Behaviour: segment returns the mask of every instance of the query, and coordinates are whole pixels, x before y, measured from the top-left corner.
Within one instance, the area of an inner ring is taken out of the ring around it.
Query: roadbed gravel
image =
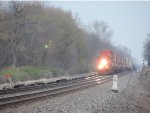
[[[19,85],[20,84],[29,85],[37,83],[42,83],[55,82],[59,80],[65,80],[63,79],[68,80],[70,80],[78,78],[87,77],[88,76],[98,74],[95,72],[89,72],[91,73],[79,74],[75,74],[71,76],[72,75],[64,75],[57,77],[47,78],[43,78],[36,80],[30,80],[22,82],[19,82],[19,81],[15,83],[12,84],[14,85]],[[10,83],[3,83],[5,84],[0,84],[0,90],[2,90],[4,88],[10,88],[11,90],[12,87]]]
[[[24,102],[22,103],[18,103],[4,107],[5,108],[0,108],[0,113],[150,113],[149,106],[149,99],[147,89],[144,89],[142,85],[144,80],[139,78],[137,75],[139,74],[134,72],[131,77],[131,80],[130,77],[130,73],[124,76],[120,77],[119,78],[118,82],[119,92],[117,93],[111,91],[112,83],[112,81],[92,87],[77,91],[68,94],[64,94],[60,96],[56,97],[46,97],[46,98],[29,101]],[[139,100],[139,96],[140,98],[142,100]],[[130,78],[130,82],[128,82],[129,80]]]

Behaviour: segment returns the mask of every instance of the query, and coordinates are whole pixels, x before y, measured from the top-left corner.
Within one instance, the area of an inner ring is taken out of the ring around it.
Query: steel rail
[[[94,80],[94,78],[90,79],[87,79],[83,81],[70,84],[67,84],[63,86],[56,87],[49,89],[45,89],[35,92],[31,92],[27,94],[23,94],[14,96],[7,97],[5,98],[1,98],[0,101],[0,106],[12,103],[17,102],[28,100],[42,97],[56,95],[61,93],[70,91],[82,88],[89,86],[98,84],[99,83],[103,83],[105,81],[112,79],[112,77],[104,77],[106,78],[98,77],[100,78],[96,77]]]
[[[35,90],[34,92],[31,90],[26,91],[28,92],[24,92],[14,93],[14,96],[13,94],[1,95],[0,99],[6,98],[10,98],[16,96],[14,97],[18,96],[25,95],[33,93],[38,93],[43,92],[43,89],[45,91],[59,89],[57,88],[68,87],[70,85],[74,85],[78,84],[76,85],[84,83],[92,82],[96,80],[100,80],[101,78],[101,80],[106,79],[109,77],[104,77],[96,76],[94,77],[89,78],[91,79],[87,78],[89,79],[85,79],[78,81],[71,82],[64,84],[60,85],[62,84],[59,84],[54,87],[44,88],[46,87],[42,86],[44,87],[38,90]]]
[[[51,87],[55,87],[57,85],[58,86],[59,85],[63,85],[67,84],[71,82],[74,82],[75,80],[75,82],[83,80],[83,79],[87,77],[79,77],[81,78],[76,78],[68,80],[66,80],[58,82],[54,82],[44,83],[42,85],[38,85],[32,86],[34,85],[29,86],[31,85],[28,86],[17,88],[8,89],[0,90],[0,96],[3,95],[10,93],[12,94],[13,93],[22,92],[23,91],[36,90],[40,89],[44,87],[44,88]],[[90,77],[95,77],[95,75],[90,75],[92,76],[87,76]]]
[[[5,105],[18,102],[34,99],[48,96],[52,96],[57,95],[63,93],[71,92],[75,90],[83,89],[83,88],[99,84],[106,83],[104,82],[112,80],[112,75],[101,77],[103,76],[92,75],[94,76],[85,77],[81,79],[73,80],[73,82],[70,82],[65,84],[65,83],[62,85],[60,84],[50,88],[47,88],[43,87],[43,88],[39,90],[40,89],[30,92],[31,90],[26,93],[25,95],[25,93],[19,94],[18,92],[18,95],[10,96],[2,98],[0,98],[0,107],[4,105]]]
[[[71,84],[78,82],[87,81],[86,78],[88,77],[84,77],[84,78],[75,79],[71,80],[67,80],[63,81],[56,83],[58,82],[50,84],[46,84],[34,86],[28,87],[29,86],[21,88],[9,89],[5,90],[1,90],[0,95],[1,97],[5,95],[12,94],[14,94],[24,92],[32,91],[39,90],[45,88],[43,89],[56,87],[64,85]],[[98,76],[93,76],[95,75],[91,76],[87,76],[91,78],[91,79],[95,79],[96,77],[100,77]]]

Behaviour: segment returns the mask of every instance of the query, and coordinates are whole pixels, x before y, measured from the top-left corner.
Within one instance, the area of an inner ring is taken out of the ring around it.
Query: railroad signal
[[[52,47],[52,41],[50,40],[47,45],[46,43],[44,46],[46,49],[50,47]]]
[[[46,48],[48,48],[48,45],[46,44],[43,46]]]
[[[150,56],[148,56],[148,66],[150,66]]]
[[[143,61],[143,68],[145,64],[144,61],[143,59]]]

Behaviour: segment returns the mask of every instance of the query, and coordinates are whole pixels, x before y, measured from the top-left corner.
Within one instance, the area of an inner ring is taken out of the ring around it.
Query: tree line
[[[0,63],[0,68],[2,69],[5,67],[10,66],[17,67],[24,66],[28,65],[37,67],[42,66],[46,66],[61,69],[70,73],[81,73],[88,72],[94,70],[95,61],[101,50],[106,49],[114,50],[119,52],[123,55],[131,57],[129,48],[123,47],[117,47],[112,43],[112,39],[113,31],[107,23],[103,21],[96,21],[86,26],[84,26],[77,15],[73,15],[70,11],[66,11],[52,6],[46,6],[40,2],[34,2],[12,1],[7,2],[0,2]]]
[[[150,66],[150,34],[148,34],[146,39],[145,39],[143,52],[143,56],[145,61],[148,61],[148,65]]]

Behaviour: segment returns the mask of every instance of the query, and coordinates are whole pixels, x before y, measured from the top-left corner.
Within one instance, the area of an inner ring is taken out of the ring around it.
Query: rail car
[[[96,65],[98,74],[111,74],[119,72],[126,70],[131,70],[132,64],[131,59],[127,57],[121,55],[116,52],[114,52],[110,50],[105,50],[101,51],[101,52],[98,58],[97,59]]]

